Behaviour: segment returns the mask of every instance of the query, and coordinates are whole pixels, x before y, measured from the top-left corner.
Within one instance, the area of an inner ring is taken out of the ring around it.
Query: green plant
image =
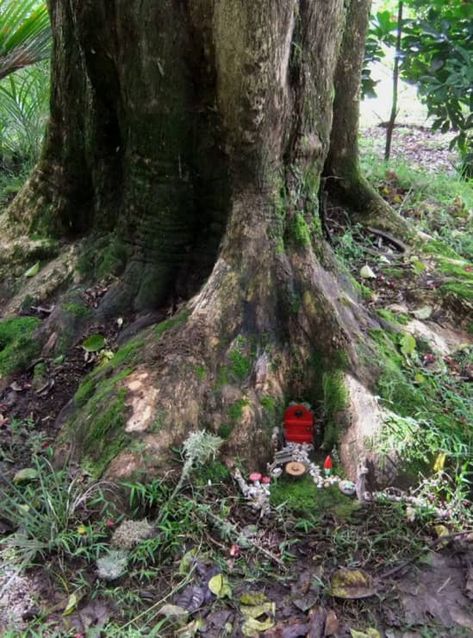
[[[17,529],[16,533],[2,540],[0,546],[7,552],[8,556],[23,565],[33,564],[38,559],[44,559],[52,554],[59,556],[61,560],[66,556],[79,556],[96,557],[103,548],[106,536],[106,532],[98,526],[85,524],[90,516],[88,508],[94,500],[102,513],[106,503],[102,490],[106,487],[105,483],[87,483],[79,474],[72,478],[68,468],[56,470],[47,458],[35,456],[33,460],[32,480],[24,485],[4,480],[4,487],[1,491],[2,501],[2,510]]]
[[[38,0],[0,0],[0,79],[16,71],[48,57],[51,43],[51,32],[48,12],[45,2]]]
[[[48,115],[49,105],[49,65],[43,64],[23,71],[12,76],[0,83],[0,123],[1,143],[0,150],[3,169],[8,170],[14,174],[18,172],[20,165],[25,164],[31,165],[38,159],[42,140]]]
[[[407,16],[398,23],[388,9],[378,12],[372,17],[367,43],[363,86],[365,93],[373,95],[375,87],[370,75],[369,66],[383,57],[386,48],[400,48],[395,60],[404,79],[417,85],[421,99],[427,106],[429,114],[434,118],[433,129],[439,129],[443,132],[450,130],[457,131],[451,145],[458,145],[463,161],[462,172],[468,177],[472,177],[473,163],[472,133],[473,129],[473,11],[471,3],[455,0],[446,3],[441,0],[405,0],[398,2],[398,7],[405,5],[408,11]],[[396,41],[395,31],[402,28],[402,36]]]

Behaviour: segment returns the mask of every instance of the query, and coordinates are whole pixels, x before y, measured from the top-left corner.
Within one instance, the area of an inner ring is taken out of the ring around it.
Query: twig
[[[372,227],[367,227],[368,231],[384,239],[392,244],[398,248],[403,253],[407,251],[407,246],[400,240],[395,237],[389,233],[383,230]]]

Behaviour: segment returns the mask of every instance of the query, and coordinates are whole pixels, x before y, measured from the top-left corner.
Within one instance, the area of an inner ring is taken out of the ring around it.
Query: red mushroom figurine
[[[325,459],[323,466],[325,473],[327,476],[330,475],[331,471],[333,467],[333,463],[330,455],[328,455]]]
[[[263,476],[261,480],[261,483],[266,485],[271,483],[271,478],[268,476]]]
[[[261,473],[257,472],[254,472],[250,474],[249,478],[254,484],[258,486],[260,481],[261,481],[262,477]]]

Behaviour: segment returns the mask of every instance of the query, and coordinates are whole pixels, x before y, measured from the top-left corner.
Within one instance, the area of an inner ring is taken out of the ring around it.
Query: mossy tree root
[[[169,464],[169,450],[181,443],[191,430],[206,428],[226,439],[225,454],[242,459],[250,466],[263,468],[271,455],[271,437],[274,427],[280,425],[283,408],[289,400],[309,400],[317,411],[324,411],[326,443],[330,447],[338,443],[340,432],[351,426],[349,374],[361,384],[370,381],[359,356],[363,340],[363,330],[371,325],[349,285],[340,285],[337,275],[321,266],[313,248],[324,250],[322,241],[304,246],[289,241],[285,253],[277,253],[278,239],[268,240],[267,230],[274,222],[270,216],[271,201],[259,193],[247,192],[235,202],[227,235],[228,239],[206,285],[177,316],[150,329],[141,344],[134,349],[132,359],[121,358],[96,371],[76,395],[74,412],[63,432],[62,441],[71,442],[77,456],[99,475],[107,468],[108,474],[117,477],[139,472],[163,471]],[[254,226],[250,240],[242,235],[247,210],[260,210],[260,223]],[[319,444],[323,436],[319,429]]]

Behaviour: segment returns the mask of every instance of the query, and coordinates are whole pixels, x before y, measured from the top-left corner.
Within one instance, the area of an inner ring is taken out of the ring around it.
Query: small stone
[[[341,481],[340,481],[338,485],[341,492],[346,495],[351,496],[355,494],[356,488],[355,484],[351,481],[345,480]]]

